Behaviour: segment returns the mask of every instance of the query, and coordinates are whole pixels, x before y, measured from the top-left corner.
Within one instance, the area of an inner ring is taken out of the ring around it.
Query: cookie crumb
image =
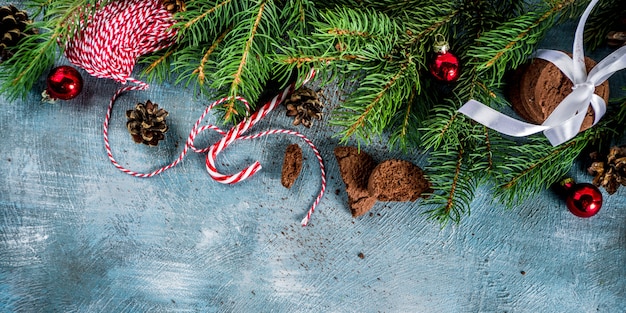
[[[301,171],[302,167],[303,157],[302,150],[298,144],[291,144],[286,148],[281,175],[281,184],[287,188],[291,188],[298,177]]]

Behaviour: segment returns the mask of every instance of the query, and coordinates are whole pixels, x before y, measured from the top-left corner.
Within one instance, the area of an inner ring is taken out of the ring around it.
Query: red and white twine
[[[323,160],[315,145],[301,133],[292,130],[274,129],[250,135],[244,135],[247,131],[274,109],[294,90],[296,83],[292,84],[250,116],[226,132],[211,124],[201,126],[206,116],[214,107],[232,99],[231,97],[222,98],[210,104],[195,123],[178,158],[168,165],[148,173],[135,172],[120,165],[113,156],[109,141],[108,132],[113,107],[117,98],[126,91],[147,89],[148,85],[130,76],[138,58],[142,55],[167,47],[173,44],[176,33],[171,13],[164,9],[159,0],[118,0],[98,9],[85,25],[81,25],[79,32],[66,43],[65,55],[70,62],[82,68],[95,77],[113,79],[124,84],[128,82],[135,83],[117,90],[110,101],[103,126],[104,143],[108,157],[114,166],[123,172],[132,176],[144,178],[152,177],[174,167],[182,161],[190,149],[197,153],[206,153],[205,163],[207,172],[215,181],[225,184],[234,184],[250,177],[263,167],[258,161],[238,172],[230,175],[220,173],[216,166],[216,160],[219,153],[238,140],[253,139],[274,134],[283,134],[292,135],[304,140],[313,151],[319,162],[321,175],[321,185],[320,192],[300,224],[306,226],[325,192],[326,182]],[[205,130],[212,130],[221,134],[222,138],[208,148],[198,149],[194,144],[195,138]],[[305,84],[314,77],[315,73],[312,69],[300,84]],[[235,97],[235,101],[241,101],[249,108],[248,102],[243,97]]]

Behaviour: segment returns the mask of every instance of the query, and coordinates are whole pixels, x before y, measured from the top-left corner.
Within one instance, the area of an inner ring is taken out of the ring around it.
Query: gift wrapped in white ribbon
[[[518,137],[525,137],[542,131],[553,146],[559,145],[576,136],[579,131],[589,107],[594,111],[594,117],[593,125],[597,124],[606,112],[606,103],[604,99],[594,93],[595,87],[601,84],[617,71],[626,68],[626,46],[620,48],[602,60],[587,74],[583,44],[583,34],[585,24],[590,13],[599,0],[592,0],[579,20],[575,34],[572,56],[571,58],[564,52],[552,50],[537,50],[535,57],[549,61],[559,68],[573,83],[573,90],[554,110],[541,125],[532,124],[518,120],[503,114],[475,100],[471,100],[464,104],[458,111],[480,123],[503,134]]]

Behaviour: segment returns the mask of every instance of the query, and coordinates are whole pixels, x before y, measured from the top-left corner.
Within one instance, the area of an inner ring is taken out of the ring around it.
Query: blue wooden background
[[[568,212],[563,202],[549,191],[509,211],[491,201],[491,193],[480,188],[470,214],[460,224],[442,228],[422,215],[426,208],[417,203],[378,203],[369,215],[353,220],[346,205],[347,197],[332,150],[338,143],[332,134],[337,130],[318,122],[310,129],[299,129],[317,144],[326,162],[329,189],[307,228],[298,225],[317,193],[320,181],[318,165],[310,150],[296,137],[279,135],[233,144],[219,159],[219,169],[232,173],[258,159],[265,168],[250,180],[229,187],[215,182],[205,172],[203,155],[192,154],[180,165],[153,179],[135,178],[116,170],[105,156],[101,127],[109,99],[119,85],[112,81],[93,78],[82,71],[86,89],[74,100],[48,104],[39,102],[43,79],[27,99],[10,103],[0,98],[0,312],[461,312],[626,312],[626,187],[611,197],[606,196],[602,212],[590,219],[579,219]],[[130,92],[122,96],[114,108],[110,136],[113,149],[121,164],[137,171],[150,171],[171,162],[180,152],[189,131],[209,101],[195,98],[192,90],[157,83],[145,92]],[[149,98],[170,111],[168,137],[157,149],[134,144],[125,130],[124,111]],[[284,149],[293,142],[301,143],[305,156],[304,171],[291,190],[280,186],[280,173]],[[379,160],[395,157],[425,165],[426,156],[417,152],[406,155],[387,151],[384,140],[362,148]],[[571,50],[574,23],[551,32],[543,47]],[[271,128],[292,128],[281,106],[253,129],[259,131]],[[337,105],[343,93],[330,87],[325,90],[330,108]],[[624,72],[611,78],[613,96],[626,84]],[[218,139],[217,134],[205,134],[196,143],[202,148]],[[571,173],[579,182],[592,180],[576,165]],[[608,50],[595,53],[596,58],[606,55]]]

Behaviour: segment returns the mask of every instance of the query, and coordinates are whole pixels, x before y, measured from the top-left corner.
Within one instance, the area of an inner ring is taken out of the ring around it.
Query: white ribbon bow
[[[520,121],[503,114],[475,100],[471,100],[462,106],[458,111],[480,123],[503,134],[518,137],[522,137],[541,132],[545,135],[553,146],[560,145],[577,135],[579,131],[589,107],[593,109],[595,117],[593,125],[597,123],[606,112],[606,104],[603,98],[595,94],[595,87],[601,84],[617,71],[626,68],[626,45],[615,51],[601,61],[587,74],[583,45],[583,34],[586,21],[592,9],[599,0],[592,0],[581,17],[576,30],[574,41],[572,58],[560,51],[539,49],[535,57],[549,61],[559,68],[574,84],[573,90],[555,109],[541,125],[532,124]]]

